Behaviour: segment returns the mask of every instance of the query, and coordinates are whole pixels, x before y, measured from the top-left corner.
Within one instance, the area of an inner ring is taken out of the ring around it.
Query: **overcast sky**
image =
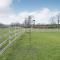
[[[49,23],[49,20],[51,16],[54,16],[58,14],[59,12],[60,14],[60,0],[0,0],[0,23],[9,24],[13,22],[18,22],[22,23],[24,21],[25,17],[27,17],[29,15],[33,15],[33,16],[36,21],[36,23],[41,23],[42,24]]]

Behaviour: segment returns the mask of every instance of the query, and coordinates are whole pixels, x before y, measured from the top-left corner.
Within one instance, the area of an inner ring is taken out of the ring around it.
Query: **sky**
[[[17,22],[17,23],[20,22],[18,23],[23,23],[23,22],[25,19],[26,18],[30,15],[34,16],[33,17],[34,20],[35,18],[36,24],[40,23],[38,24],[46,24],[50,23],[50,18],[59,14],[60,12],[60,0],[0,0],[0,23],[9,24]]]

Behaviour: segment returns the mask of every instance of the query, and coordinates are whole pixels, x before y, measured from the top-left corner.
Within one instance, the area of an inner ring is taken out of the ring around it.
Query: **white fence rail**
[[[9,36],[7,40],[5,40],[1,43],[0,44],[0,55],[2,55],[5,51],[7,48],[11,46],[11,44],[13,44],[16,39],[22,35],[25,31],[23,28],[22,30],[18,29],[20,30],[15,30],[15,31],[11,33],[14,35],[10,36]],[[3,45],[5,45],[6,43],[7,45],[3,47]],[[8,32],[8,34],[6,36],[10,34]],[[8,41],[8,45],[7,43]],[[15,34],[13,34],[13,33],[14,33]],[[12,38],[9,38],[10,37]]]

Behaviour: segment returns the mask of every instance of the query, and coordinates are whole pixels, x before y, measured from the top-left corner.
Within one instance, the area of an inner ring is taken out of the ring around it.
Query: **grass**
[[[29,34],[30,33],[27,33],[21,36],[21,38],[18,38],[13,46],[7,49],[5,53],[1,56],[0,55],[0,60],[60,60],[60,32],[34,32],[36,31],[32,32],[31,37],[31,45],[30,42],[29,37],[30,39]]]
[[[8,35],[7,35],[9,31],[8,30],[7,28],[0,28],[0,43],[1,43],[8,38]],[[6,35],[6,36],[5,37],[5,35]]]
[[[18,29],[11,28],[10,30],[10,34],[9,31],[9,29],[7,28],[2,28],[4,29],[0,28],[0,34],[1,32],[0,37],[0,53],[7,45],[8,47],[9,41],[12,41],[15,37],[14,38],[15,34],[16,33],[18,32]],[[9,40],[9,35],[11,38],[11,40]],[[13,37],[13,38],[12,39],[12,37]],[[4,44],[4,42],[5,42],[5,43]]]
[[[18,31],[15,31],[19,29],[14,30],[16,29],[13,28],[10,28],[11,33],[9,33],[9,29],[7,28],[0,28],[0,43],[1,43],[5,40],[9,39],[9,36],[13,37],[12,36]]]

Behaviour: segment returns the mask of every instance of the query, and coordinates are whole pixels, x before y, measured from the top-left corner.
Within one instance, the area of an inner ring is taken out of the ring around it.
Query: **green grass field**
[[[31,43],[29,39],[30,38],[29,35],[29,33],[26,33],[16,40],[16,41],[12,47],[8,48],[2,56],[0,56],[0,60],[60,60],[60,32],[43,32],[33,31],[31,34]]]

